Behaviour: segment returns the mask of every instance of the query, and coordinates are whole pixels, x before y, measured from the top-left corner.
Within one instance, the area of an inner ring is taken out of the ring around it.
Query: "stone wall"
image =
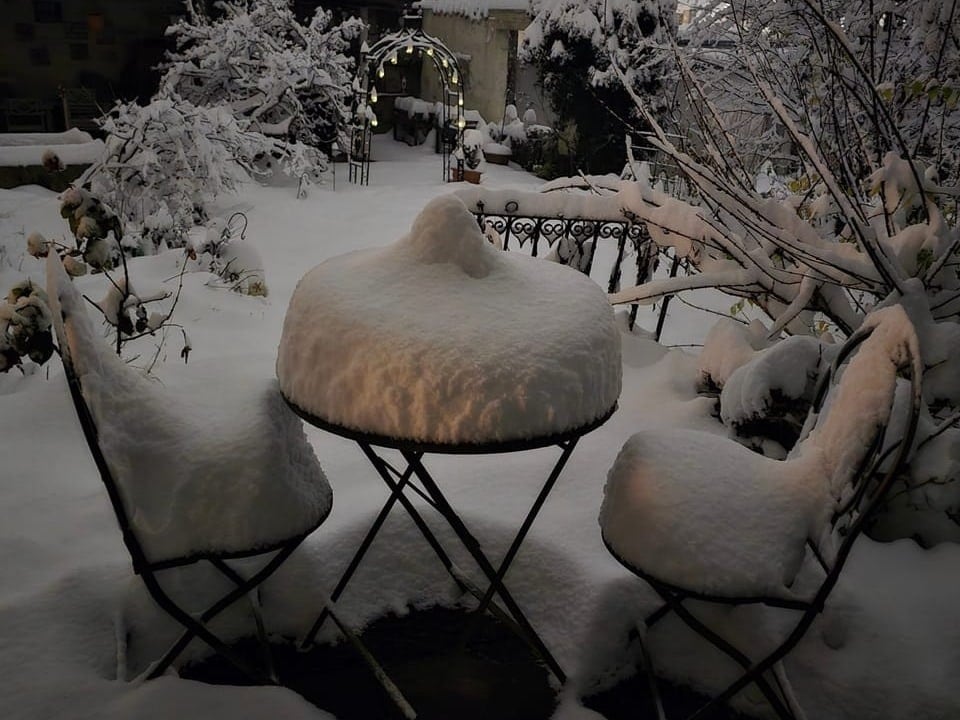
[[[445,43],[457,56],[465,76],[465,107],[478,110],[486,122],[500,121],[504,111],[511,41],[516,42],[516,32],[529,26],[530,18],[524,11],[491,10],[487,17],[477,20],[454,14],[439,14],[425,9],[423,17],[423,31]],[[420,96],[428,100],[439,101],[441,92],[437,71],[430,62],[423,62]],[[455,95],[451,100],[451,105],[456,101]]]

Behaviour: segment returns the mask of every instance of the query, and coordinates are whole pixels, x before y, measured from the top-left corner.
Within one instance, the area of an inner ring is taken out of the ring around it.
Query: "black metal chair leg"
[[[666,720],[666,716],[656,679],[656,675],[650,654],[642,636],[639,639],[643,664],[643,669],[646,675],[654,707],[658,720]]]
[[[176,608],[177,613],[184,615],[190,619],[190,624],[186,625],[183,633],[154,668],[149,678],[157,677],[166,670],[194,637],[198,637],[211,644],[195,631],[194,625],[201,627],[265,580],[277,569],[302,542],[302,537],[294,540],[282,548],[257,572],[202,613],[198,621],[182,611],[164,591],[153,571],[148,569],[141,573],[149,592],[163,609],[179,621],[179,615],[171,612],[170,607]],[[246,674],[250,674],[247,669],[239,668]],[[253,676],[261,675],[254,671]],[[164,597],[163,602],[157,595]]]
[[[747,672],[723,693],[713,698],[706,704],[690,716],[689,720],[694,720],[709,717],[717,707],[723,705],[738,692],[752,682],[756,684],[779,717],[783,720],[796,720],[795,716],[786,704],[777,696],[776,692],[763,676],[763,672],[753,673],[755,666],[750,658],[703,623],[683,605],[683,598],[662,588],[656,588],[657,591],[670,606],[673,611],[693,630],[740,665]],[[750,676],[749,680],[742,682],[746,676]],[[731,691],[735,685],[736,689]]]
[[[237,653],[211,632],[202,622],[195,619],[176,604],[162,588],[152,574],[142,576],[150,593],[160,606],[173,618],[185,628],[184,636],[188,636],[186,642],[175,652],[170,651],[148,672],[147,679],[153,679],[162,676],[189,641],[194,638],[200,639],[218,654],[225,658],[246,676],[255,682],[266,684],[272,684],[269,678],[265,677],[260,671],[252,667]]]
[[[261,658],[268,676],[275,684],[279,684],[279,678],[273,658],[273,655],[266,632],[261,609],[260,594],[260,587],[249,590],[246,595],[255,623],[257,637],[261,653]],[[239,587],[245,583],[245,579],[223,559],[211,559],[210,562],[226,577]]]

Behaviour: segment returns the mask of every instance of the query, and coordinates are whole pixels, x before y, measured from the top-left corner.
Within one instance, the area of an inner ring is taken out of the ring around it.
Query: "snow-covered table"
[[[307,273],[297,286],[286,315],[276,368],[286,402],[308,423],[356,441],[391,491],[388,499],[331,597],[336,602],[394,504],[400,502],[460,587],[479,596],[481,612],[491,607],[495,594],[559,680],[565,674],[523,614],[503,582],[510,565],[580,437],[604,423],[615,410],[621,383],[620,336],[604,291],[583,274],[556,263],[497,250],[485,240],[470,212],[458,197],[445,196],[428,203],[404,238],[386,248],[354,252],[327,260]],[[513,452],[556,445],[563,450],[499,566],[494,567],[422,462],[425,453],[477,454]],[[452,562],[406,493],[413,490],[443,516],[490,582],[488,589],[479,592],[454,570]],[[384,447],[399,450],[408,467],[395,470],[377,451]],[[323,614],[307,638],[310,642],[325,618]]]

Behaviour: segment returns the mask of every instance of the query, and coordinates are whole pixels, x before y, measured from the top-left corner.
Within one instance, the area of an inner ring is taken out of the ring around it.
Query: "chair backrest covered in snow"
[[[190,387],[161,387],[124,363],[97,333],[87,313],[84,300],[64,270],[61,261],[51,253],[47,270],[48,292],[57,338],[73,403],[89,447],[110,498],[136,572],[212,557],[240,557],[264,552],[312,532],[328,514],[332,503],[330,487],[304,434],[300,420],[284,405],[275,379],[239,369],[241,377],[225,377],[222,366],[202,378],[203,368],[191,365],[183,374],[194,378]]]

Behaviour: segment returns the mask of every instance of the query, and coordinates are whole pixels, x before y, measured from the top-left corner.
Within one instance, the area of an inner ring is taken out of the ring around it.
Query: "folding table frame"
[[[530,646],[561,684],[567,679],[565,673],[527,618],[506,586],[504,579],[533,523],[581,437],[602,425],[615,412],[616,406],[591,423],[564,433],[525,440],[478,444],[448,444],[426,443],[368,434],[328,422],[299,408],[288,399],[288,405],[305,421],[321,429],[355,441],[389,489],[390,494],[331,594],[330,605],[335,604],[346,588],[394,505],[399,502],[413,521],[445,569],[462,591],[472,593],[479,601],[476,614],[490,610]],[[480,543],[469,530],[422,461],[425,454],[446,454],[469,455],[510,453],[542,448],[556,446],[562,451],[498,566],[484,552]],[[486,590],[481,590],[459,572],[450,557],[413,503],[408,491],[420,497],[443,517],[482,572],[489,584]],[[302,642],[304,647],[311,645],[330,612],[326,606]],[[407,465],[402,471],[383,458],[382,449],[398,450]],[[497,596],[505,608],[494,602]],[[414,477],[422,487],[413,483]]]

